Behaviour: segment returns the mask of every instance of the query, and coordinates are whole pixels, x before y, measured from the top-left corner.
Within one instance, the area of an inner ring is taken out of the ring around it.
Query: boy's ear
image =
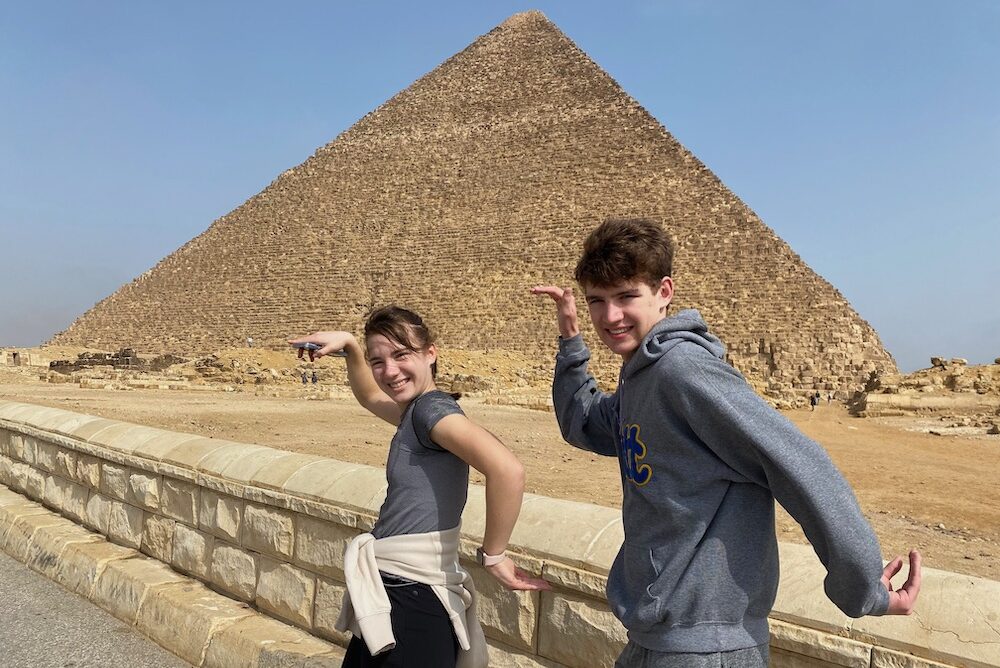
[[[671,277],[666,276],[661,279],[657,293],[662,301],[662,307],[665,308],[670,305],[674,292],[674,285]]]

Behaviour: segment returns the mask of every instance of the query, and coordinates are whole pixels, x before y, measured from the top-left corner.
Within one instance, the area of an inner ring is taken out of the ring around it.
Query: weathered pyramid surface
[[[205,352],[240,343],[249,335],[263,345],[280,345],[288,335],[332,326],[355,330],[371,307],[395,301],[419,310],[436,329],[443,348],[517,350],[550,364],[557,336],[551,306],[528,295],[528,287],[539,282],[569,285],[584,235],[608,216],[656,216],[664,221],[679,245],[675,271],[678,307],[697,307],[728,346],[732,362],[759,388],[774,392],[811,388],[848,389],[877,367],[895,372],[895,365],[874,331],[830,284],[816,274],[712,173],[539,12],[515,15],[400,93],[154,267],[95,306],[52,342],[110,348],[126,345],[145,351]],[[594,364],[601,377],[613,379],[617,360],[597,350]]]

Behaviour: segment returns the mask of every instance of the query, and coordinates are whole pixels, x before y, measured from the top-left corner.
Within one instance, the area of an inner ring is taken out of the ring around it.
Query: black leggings
[[[372,656],[362,638],[356,636],[351,640],[341,668],[454,668],[457,659],[458,645],[452,624],[443,605],[428,585],[416,583],[400,585],[390,576],[382,576],[391,605],[391,624],[396,643],[392,650]]]

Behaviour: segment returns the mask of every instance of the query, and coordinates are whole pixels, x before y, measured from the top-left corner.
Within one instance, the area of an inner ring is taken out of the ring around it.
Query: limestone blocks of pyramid
[[[845,389],[862,383],[870,367],[895,372],[895,364],[872,330],[830,284],[817,275],[704,165],[544,16],[536,12],[514,17],[428,73],[297,166],[282,172],[271,184],[148,271],[88,311],[52,341],[66,344],[96,343],[105,348],[132,346],[151,352],[208,353],[252,336],[264,346],[277,346],[291,333],[334,327],[357,330],[369,309],[392,302],[416,309],[436,329],[444,347],[465,350],[504,349],[552,362],[557,340],[550,306],[529,297],[527,288],[540,282],[569,285],[582,240],[597,223],[610,216],[652,216],[662,220],[679,245],[676,261],[677,308],[697,307],[728,347],[731,361],[761,388],[773,377],[800,393],[819,383]],[[595,349],[594,371],[613,386],[618,360]]]

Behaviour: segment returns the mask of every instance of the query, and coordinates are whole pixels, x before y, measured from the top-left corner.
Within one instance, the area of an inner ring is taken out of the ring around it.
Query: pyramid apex
[[[554,25],[540,10],[529,10],[527,11],[518,13],[511,16],[502,23],[499,27],[508,28],[527,28],[535,26],[539,24]]]

